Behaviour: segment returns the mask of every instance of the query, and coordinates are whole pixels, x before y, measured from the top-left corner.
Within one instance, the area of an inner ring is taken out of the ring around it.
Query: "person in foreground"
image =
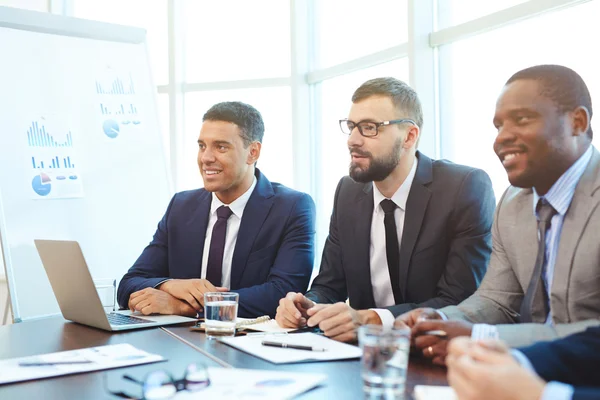
[[[448,370],[448,380],[461,400],[502,400],[506,399],[517,400],[583,400],[600,398],[600,375],[597,366],[600,361],[600,327],[593,327],[581,332],[556,341],[538,343],[532,346],[510,352],[505,344],[499,341],[488,341],[478,342],[464,337],[455,339],[450,342],[447,360]]]
[[[118,300],[121,307],[148,314],[156,313],[194,316],[203,309],[203,293],[228,290],[239,293],[238,317],[274,316],[278,301],[287,291],[304,291],[308,286],[314,258],[315,205],[310,196],[269,181],[255,166],[261,152],[264,125],[260,113],[252,106],[239,102],[226,102],[215,105],[205,113],[198,140],[198,163],[205,188],[177,193],[172,199],[152,241],[121,281],[118,290]]]
[[[493,148],[505,168],[512,186],[507,189],[497,206],[492,230],[493,249],[487,273],[477,292],[458,305],[437,310],[419,309],[401,316],[398,321],[411,325],[415,346],[436,363],[443,363],[448,339],[459,336],[471,336],[475,339],[500,338],[511,346],[525,346],[541,340],[549,340],[575,333],[600,323],[600,232],[597,228],[600,222],[600,154],[592,145],[592,106],[590,94],[581,77],[571,69],[556,65],[539,65],[519,71],[508,80],[497,102],[493,123],[498,132]],[[448,337],[442,338],[424,334],[431,330],[444,330]],[[418,322],[425,317],[434,320]]]
[[[328,237],[325,244],[319,273],[307,295],[290,291],[280,302],[276,317],[278,324],[285,327],[318,326],[329,337],[342,341],[356,340],[356,327],[365,324],[381,324],[392,327],[395,316],[418,307],[441,307],[458,303],[474,292],[483,277],[491,249],[490,232],[495,201],[490,179],[484,171],[441,160],[433,160],[416,150],[423,124],[421,105],[416,92],[405,83],[393,78],[378,78],[366,82],[354,92],[348,119],[340,120],[341,130],[348,135],[348,147],[351,158],[349,176],[341,179],[336,190]]]

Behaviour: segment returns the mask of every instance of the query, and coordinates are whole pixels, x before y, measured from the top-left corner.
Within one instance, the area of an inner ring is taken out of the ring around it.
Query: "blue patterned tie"
[[[218,218],[213,228],[207,265],[206,279],[211,282],[215,286],[221,286],[222,282],[222,272],[223,258],[225,245],[227,225],[228,218],[233,214],[230,208],[226,206],[220,206],[217,210],[217,216]]]

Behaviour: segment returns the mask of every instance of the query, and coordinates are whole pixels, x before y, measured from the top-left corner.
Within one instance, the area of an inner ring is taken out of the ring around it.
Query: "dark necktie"
[[[386,243],[386,251],[387,261],[391,284],[394,296],[395,304],[401,304],[401,299],[399,269],[399,243],[396,224],[394,216],[394,212],[397,206],[392,200],[384,199],[380,203],[385,215],[384,220]]]
[[[227,227],[227,220],[233,214],[230,208],[226,206],[220,206],[217,210],[217,216],[218,218],[213,228],[207,265],[206,279],[211,282],[215,286],[221,286],[222,282],[222,269]]]
[[[536,297],[543,299],[544,315],[547,317],[549,310],[549,304],[548,293],[546,289],[542,275],[546,252],[546,232],[550,227],[552,217],[556,214],[556,210],[544,199],[541,198],[536,206],[538,218],[538,228],[539,236],[538,251],[532,276],[521,306],[520,315],[520,320],[522,323],[533,322],[533,305]]]

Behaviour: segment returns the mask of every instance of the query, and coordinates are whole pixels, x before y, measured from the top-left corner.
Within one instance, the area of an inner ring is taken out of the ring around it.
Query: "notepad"
[[[324,336],[312,333],[299,333],[291,335],[277,335],[277,341],[283,343],[327,349],[321,352],[263,346],[261,342],[271,335],[230,337],[220,339],[220,341],[247,353],[273,363],[278,364],[302,362],[325,361],[360,358],[362,354],[362,350],[359,347],[335,341]]]
[[[436,386],[420,385],[416,385],[414,389],[414,394],[415,400],[457,400],[458,398],[452,388],[447,386]]]

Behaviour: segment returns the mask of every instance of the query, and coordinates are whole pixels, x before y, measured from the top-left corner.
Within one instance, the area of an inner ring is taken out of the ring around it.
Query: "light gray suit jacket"
[[[600,325],[600,206],[600,154],[594,147],[591,159],[576,188],[570,207],[565,215],[554,270],[550,301],[554,325],[545,325],[541,299],[533,305],[532,316],[535,323],[519,324],[519,310],[532,275],[537,253],[537,224],[533,211],[533,189],[508,188],[497,206],[492,231],[492,242],[493,248],[489,265],[481,285],[475,293],[457,306],[444,307],[440,310],[451,319],[464,319],[474,323],[496,324],[501,338],[513,347],[528,345],[538,341],[550,340],[585,330],[588,326]]]

